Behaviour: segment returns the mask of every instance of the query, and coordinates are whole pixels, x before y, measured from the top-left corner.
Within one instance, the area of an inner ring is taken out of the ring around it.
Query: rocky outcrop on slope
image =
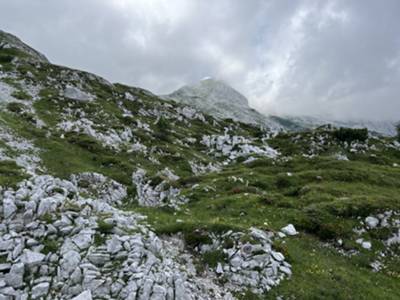
[[[0,220],[0,299],[169,299],[234,299],[229,290],[241,289],[250,283],[256,292],[268,290],[270,286],[278,284],[280,279],[290,272],[290,265],[284,262],[283,254],[272,251],[271,242],[266,233],[254,229],[251,235],[261,241],[257,245],[245,247],[255,247],[242,255],[238,253],[240,245],[224,250],[229,254],[231,267],[223,267],[223,272],[230,274],[227,279],[231,287],[223,289],[212,280],[216,276],[199,277],[194,266],[192,256],[185,250],[183,241],[176,238],[160,239],[144,222],[145,218],[141,215],[122,211],[116,207],[126,195],[124,188],[119,184],[99,174],[87,173],[73,176],[71,181],[63,180],[47,175],[35,176],[20,183],[16,189],[9,189],[1,191]],[[254,256],[256,250],[263,251],[263,255]],[[235,270],[240,270],[239,264],[244,269],[236,275]],[[246,261],[253,270],[246,270]],[[222,271],[216,270],[216,274]]]

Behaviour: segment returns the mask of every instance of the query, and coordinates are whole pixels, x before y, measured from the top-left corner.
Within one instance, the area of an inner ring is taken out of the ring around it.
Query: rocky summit
[[[26,299],[161,299],[400,299],[400,142],[394,137],[379,136],[364,129],[338,128],[329,125],[294,131],[254,122],[246,99],[225,84],[211,79],[204,80],[195,88],[184,88],[167,97],[159,97],[144,89],[111,83],[99,76],[50,63],[43,55],[10,34],[0,31],[0,300]],[[227,94],[232,102],[226,106]]]

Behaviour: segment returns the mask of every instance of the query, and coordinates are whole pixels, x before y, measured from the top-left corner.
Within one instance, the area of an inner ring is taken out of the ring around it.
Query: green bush
[[[19,113],[23,112],[23,111],[25,107],[26,106],[22,104],[17,102],[11,102],[7,104],[7,109],[12,112],[19,114]]]
[[[10,55],[2,54],[0,54],[0,64],[5,63],[10,63],[13,59],[14,57]]]
[[[333,136],[333,137],[340,141],[341,142],[346,142],[350,143],[354,141],[356,141],[363,142],[367,140],[368,136],[368,130],[365,128],[361,129],[357,129],[347,128],[342,127],[332,132]]]
[[[98,231],[101,233],[111,233],[115,225],[107,223],[103,220],[99,220],[97,223],[98,227]]]
[[[282,189],[290,187],[292,185],[291,181],[287,175],[278,175],[276,179],[276,186],[278,189]]]
[[[20,90],[16,91],[15,91],[10,95],[17,99],[24,100],[31,100],[32,98],[29,94],[24,91]]]
[[[55,253],[58,251],[59,247],[57,240],[49,238],[46,238],[43,242],[44,247],[42,251],[42,253],[46,255],[49,253]]]
[[[206,264],[208,264],[209,267],[213,268],[217,267],[218,263],[223,263],[227,259],[227,255],[221,250],[212,250],[214,251],[209,251],[204,253],[202,257],[203,262]]]

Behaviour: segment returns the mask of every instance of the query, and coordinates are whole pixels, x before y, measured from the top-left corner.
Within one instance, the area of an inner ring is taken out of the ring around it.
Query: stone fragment
[[[34,286],[32,289],[31,295],[32,299],[36,299],[40,298],[44,296],[48,293],[50,284],[48,283],[50,282],[43,282]]]
[[[84,291],[77,296],[71,299],[72,300],[92,300],[92,292],[89,290],[85,291]]]
[[[19,288],[23,286],[24,284],[23,278],[24,276],[24,264],[22,263],[13,264],[9,272],[5,277],[5,282],[10,286],[14,288]]]
[[[365,220],[366,225],[370,228],[372,229],[376,227],[379,223],[379,219],[372,216],[368,216]]]
[[[288,225],[282,228],[281,231],[285,234],[290,236],[297,235],[298,233],[295,228],[294,225],[290,224],[288,224]]]
[[[23,263],[29,267],[37,266],[38,265],[45,259],[45,255],[41,253],[40,253],[25,249],[21,258],[22,263]]]

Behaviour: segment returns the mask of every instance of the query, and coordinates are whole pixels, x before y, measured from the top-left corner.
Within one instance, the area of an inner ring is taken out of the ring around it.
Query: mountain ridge
[[[283,116],[266,115],[250,107],[248,99],[223,81],[207,78],[191,85],[186,85],[170,94],[162,97],[168,99],[172,99],[176,101],[190,105],[204,112],[215,116],[219,118],[232,118],[235,120],[250,124],[255,124],[269,128],[274,131],[287,130],[297,130],[311,129],[328,124],[338,127],[367,128],[374,133],[390,136],[396,135],[395,122],[385,121],[357,120],[340,120],[324,117],[281,115]]]
[[[223,81],[210,78],[208,78],[192,85],[187,85],[163,97],[167,99],[172,99],[176,101],[190,105],[206,113],[219,118],[231,118],[235,120],[250,124],[255,124],[266,127],[272,130],[277,131],[282,129],[282,126],[278,123],[271,120],[254,109],[249,107],[248,99],[224,82]]]

